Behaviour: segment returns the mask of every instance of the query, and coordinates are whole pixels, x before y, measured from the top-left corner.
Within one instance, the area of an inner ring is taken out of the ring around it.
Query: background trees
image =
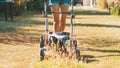
[[[110,9],[110,14],[115,15],[120,15],[120,0],[115,0],[114,2],[110,3],[109,7]]]
[[[14,13],[13,15],[17,16],[24,12],[29,11],[34,11],[35,10],[42,11],[44,7],[43,8],[44,4],[44,0],[12,0],[14,1],[13,5]],[[4,3],[0,3],[0,12],[4,12],[4,7],[5,9]],[[8,9],[9,11],[10,9],[8,7]],[[7,6],[9,7],[9,4]]]
[[[14,1],[13,6],[14,12],[13,13],[15,14],[12,14],[17,16],[24,12],[29,11],[35,11],[33,10],[37,11],[42,12],[42,11],[44,8],[44,0],[12,0]],[[105,9],[106,8],[110,8],[110,13],[116,15],[120,15],[120,0],[115,0],[114,2],[110,3],[106,2],[109,0],[96,0],[97,7],[100,8]],[[0,3],[0,15],[3,11],[4,13],[4,7],[5,9],[4,3]],[[76,4],[78,0],[73,0],[75,1],[74,4],[75,5]],[[9,7],[8,10],[10,10]]]

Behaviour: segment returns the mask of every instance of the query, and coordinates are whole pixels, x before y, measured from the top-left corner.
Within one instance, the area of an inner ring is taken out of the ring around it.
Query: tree
[[[110,4],[110,13],[113,15],[120,15],[120,0],[116,0]]]
[[[14,10],[14,15],[17,16],[21,14],[23,10],[22,6],[23,7],[24,0],[14,0],[13,8]]]

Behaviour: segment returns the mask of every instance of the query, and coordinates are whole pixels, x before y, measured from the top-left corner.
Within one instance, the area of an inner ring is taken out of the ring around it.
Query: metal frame
[[[48,18],[47,5],[47,0],[43,0],[46,2],[44,2],[44,6],[45,18],[45,32],[48,33]]]
[[[49,49],[51,49],[55,47],[56,49],[56,51],[60,52],[61,57],[64,52],[66,55],[68,50],[69,54],[68,56],[70,56],[68,57],[72,59],[74,56],[72,54],[74,49],[74,53],[76,54],[76,58],[79,62],[80,58],[80,51],[77,47],[77,40],[72,38],[73,30],[73,22],[74,14],[73,10],[74,12],[73,7],[73,1],[75,0],[71,0],[71,6],[70,4],[71,10],[70,12],[61,12],[65,14],[70,14],[71,15],[70,18],[70,33],[68,32],[49,32],[48,34],[49,29],[48,31],[48,13],[62,13],[60,12],[51,12],[47,11],[47,0],[43,0],[46,2],[44,2],[44,6],[45,10],[44,8],[45,14],[45,31],[47,34],[47,36],[45,37],[41,36],[40,39],[40,60],[43,60],[45,55],[44,52],[47,50],[43,47],[47,45],[48,45]],[[68,45],[69,45],[70,43],[70,46],[65,46]],[[54,46],[55,43],[56,46]],[[66,49],[68,48],[69,50]]]
[[[71,0],[71,4],[70,5],[71,9],[70,12],[63,12],[63,14],[70,14],[71,15],[70,18],[70,34],[72,37],[73,33],[73,21],[74,11],[73,6],[74,0]],[[49,28],[48,30],[48,13],[62,13],[60,12],[53,12],[47,11],[47,0],[43,0],[46,2],[44,2],[44,6],[45,18],[45,31],[48,35]]]

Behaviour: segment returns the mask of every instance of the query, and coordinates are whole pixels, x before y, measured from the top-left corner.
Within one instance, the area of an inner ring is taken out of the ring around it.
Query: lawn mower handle
[[[47,0],[44,0],[44,6],[45,18],[45,32],[48,33],[48,19],[47,6]]]
[[[74,12],[73,6],[74,0],[71,0],[70,8],[71,6],[70,15],[71,15],[70,18],[70,34],[72,37],[73,31],[73,24]],[[44,0],[44,6],[45,18],[45,32],[48,33],[48,14],[49,12],[47,10],[47,1],[49,0]],[[66,14],[68,14],[67,12]]]
[[[74,0],[71,0],[71,10],[70,23],[70,33],[71,37],[73,33],[73,23],[74,11],[73,6]]]

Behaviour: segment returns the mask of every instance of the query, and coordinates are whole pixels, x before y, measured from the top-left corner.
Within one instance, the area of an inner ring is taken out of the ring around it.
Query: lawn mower
[[[65,54],[71,58],[75,55],[75,57],[79,62],[80,58],[80,51],[77,47],[77,40],[74,38],[72,38],[73,36],[72,37],[73,33],[73,19],[74,15],[73,8],[73,0],[71,0],[71,4],[70,5],[71,9],[70,12],[63,12],[62,13],[69,14],[70,14],[70,32],[49,32],[48,27],[48,13],[60,13],[62,12],[54,12],[47,11],[48,6],[47,3],[48,3],[47,0],[44,0],[45,3],[44,4],[45,20],[45,30],[46,34],[45,36],[41,36],[40,39],[40,60],[43,60],[46,55],[46,54],[49,50],[53,50],[60,54],[60,55]],[[46,48],[47,47],[49,48]]]

